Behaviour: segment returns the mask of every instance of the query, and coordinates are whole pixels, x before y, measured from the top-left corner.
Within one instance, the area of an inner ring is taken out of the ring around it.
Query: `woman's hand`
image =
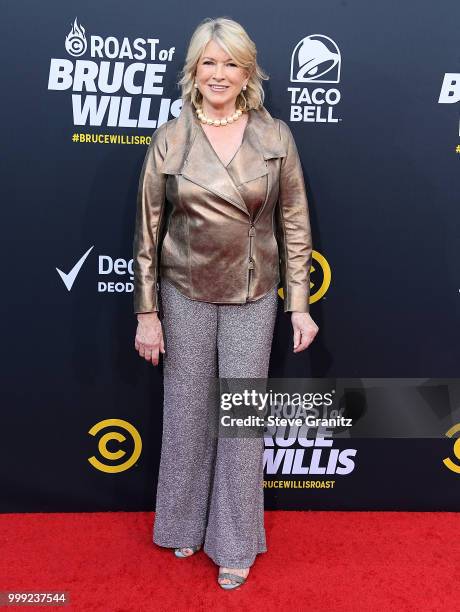
[[[293,335],[294,353],[300,352],[306,349],[314,339],[319,329],[311,317],[309,313],[299,312],[292,312],[291,319],[294,333]]]
[[[161,324],[156,311],[149,313],[139,313],[137,316],[138,320],[138,324],[135,341],[135,347],[141,357],[143,357],[154,365],[158,365],[159,361],[159,352],[165,353],[163,333]]]

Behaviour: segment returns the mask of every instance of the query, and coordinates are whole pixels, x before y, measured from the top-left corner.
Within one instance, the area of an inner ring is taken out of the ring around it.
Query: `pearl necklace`
[[[241,109],[236,110],[233,114],[225,118],[219,119],[214,120],[207,117],[204,113],[201,106],[196,107],[196,112],[199,119],[203,124],[218,126],[224,126],[232,123],[236,121],[240,118],[244,111]]]

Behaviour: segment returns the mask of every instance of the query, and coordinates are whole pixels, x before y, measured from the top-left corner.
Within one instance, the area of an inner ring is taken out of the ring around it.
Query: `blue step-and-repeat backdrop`
[[[297,143],[307,183],[313,236],[311,313],[321,330],[309,350],[293,355],[290,316],[283,313],[281,293],[269,372],[272,379],[315,379],[320,386],[340,390],[339,413],[353,417],[353,426],[335,430],[275,428],[265,432],[266,509],[369,509],[460,510],[460,400],[458,390],[460,367],[460,177],[460,67],[458,2],[340,0],[291,2],[146,2],[30,2],[8,2],[2,18],[2,239],[3,257],[0,506],[1,512],[124,510],[154,509],[162,424],[162,370],[142,361],[134,347],[132,246],[138,179],[148,143],[156,127],[181,113],[181,99],[177,81],[191,34],[202,18],[224,16],[240,21],[257,45],[259,63],[271,78],[264,83],[266,109],[289,124]]]

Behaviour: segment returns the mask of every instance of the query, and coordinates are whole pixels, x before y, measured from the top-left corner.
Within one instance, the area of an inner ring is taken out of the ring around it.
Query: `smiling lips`
[[[210,85],[211,90],[216,91],[223,91],[228,88],[226,87],[228,86],[218,86]]]

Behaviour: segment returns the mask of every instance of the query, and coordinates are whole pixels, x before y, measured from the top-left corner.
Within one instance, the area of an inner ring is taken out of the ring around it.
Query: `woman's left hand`
[[[308,313],[302,312],[292,312],[291,319],[294,333],[293,335],[294,353],[300,352],[306,349],[312,342],[318,332],[319,328]]]

